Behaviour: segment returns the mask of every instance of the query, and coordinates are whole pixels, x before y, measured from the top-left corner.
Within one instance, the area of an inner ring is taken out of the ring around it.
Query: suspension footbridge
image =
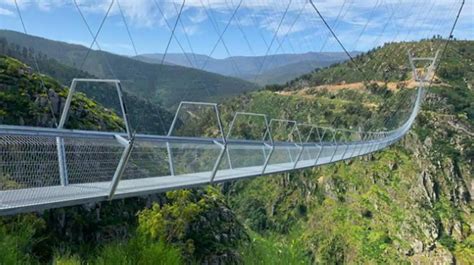
[[[179,106],[167,135],[136,134],[132,127],[122,93],[122,85],[119,78],[107,79],[73,79],[56,128],[0,125],[0,215],[6,215],[125,198],[267,175],[287,172],[329,164],[366,155],[383,149],[397,142],[409,132],[420,110],[426,89],[434,79],[438,53],[431,57],[415,57],[409,52],[408,58],[417,87],[408,117],[395,130],[367,131],[329,128],[314,124],[301,123],[297,121],[271,118],[262,113],[237,112],[224,132],[219,106],[213,103],[183,101]],[[103,83],[113,86],[116,91],[124,126],[124,132],[110,132],[67,129],[66,124],[78,83]],[[280,6],[284,13],[276,21],[277,26],[269,43],[260,35],[265,42],[266,52],[256,77],[260,74],[274,43],[277,47],[275,54],[284,49],[282,44],[300,17],[305,15],[304,10],[309,3],[329,31],[320,51],[324,50],[328,38],[332,35],[355,67],[370,84],[370,80],[342,43],[316,6],[314,1],[303,1],[289,27],[282,26],[292,5],[292,0],[285,6]],[[229,26],[234,23],[243,35],[249,48],[253,51],[237,12],[243,6],[241,0],[235,5],[225,2],[231,11],[223,29],[219,29],[212,12],[201,2],[202,7],[209,19],[218,37],[217,41],[208,56],[210,57],[221,42],[228,55],[232,58],[223,37]],[[197,67],[190,59],[175,34],[177,26],[181,25],[188,44],[192,48],[183,23],[180,18],[186,4],[184,0],[180,6],[172,5],[176,13],[176,21],[170,24],[157,1],[153,1],[163,17],[171,33],[161,63],[163,64],[172,40],[177,42],[190,65]],[[213,123],[213,133],[195,134],[196,124],[189,124],[180,118],[183,114],[198,115],[187,111],[188,106],[207,110],[205,116],[199,117]],[[115,2],[112,0],[96,32],[92,31],[77,1],[73,2],[93,40],[78,69],[83,71],[84,64],[95,44],[100,51],[97,39]],[[260,128],[244,132],[245,137],[237,136],[240,129],[237,123],[242,119],[251,118]],[[118,7],[134,51],[138,53],[121,7],[117,0]],[[392,7],[390,17],[383,26],[380,34],[376,39],[377,44],[398,9]],[[345,16],[352,3],[348,5],[346,12],[342,12],[346,4],[345,0],[332,27],[337,27],[340,16]],[[18,3],[14,1],[24,34],[28,34]],[[463,0],[449,35],[451,40],[460,13],[464,5]],[[363,35],[375,12],[370,16],[356,41]],[[33,57],[37,72],[41,73],[35,55]],[[378,58],[382,65],[388,53]],[[281,38],[281,28],[288,28]],[[378,0],[372,11],[376,10],[380,5]],[[205,69],[206,60],[200,69]],[[446,50],[448,40],[442,51]],[[109,69],[111,63],[106,60]],[[423,70],[417,66],[421,63]]]
[[[293,171],[318,166],[369,154],[388,147],[403,137],[410,129],[420,109],[426,85],[433,74],[437,55],[432,58],[410,58],[415,78],[419,85],[409,118],[399,128],[389,131],[365,132],[327,128],[280,119],[270,119],[264,114],[237,112],[225,135],[217,103],[181,102],[167,136],[133,134],[122,95],[120,80],[86,79],[73,79],[58,128],[46,128],[0,125],[0,215],[5,215],[136,196],[266,175]],[[120,103],[126,129],[124,133],[64,129],[76,86],[79,82],[95,82],[110,83],[115,86]],[[180,115],[188,104],[208,108],[214,116],[220,137],[216,138],[181,136],[174,135]],[[260,139],[245,139],[233,137],[232,132],[236,120],[247,115],[261,120],[263,134]],[[413,63],[418,60],[427,61],[429,66],[421,77]],[[275,138],[277,128],[284,128],[289,130],[287,139]]]

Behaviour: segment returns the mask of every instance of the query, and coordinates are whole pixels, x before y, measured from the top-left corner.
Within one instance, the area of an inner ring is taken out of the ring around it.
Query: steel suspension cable
[[[238,15],[237,14],[235,18],[237,26],[240,32],[241,32],[244,39],[249,50],[253,56],[256,56],[256,54],[251,45],[246,33],[245,33],[243,29]],[[231,7],[228,1],[229,0],[225,0],[225,3],[228,8],[233,8],[233,2],[232,0],[232,5]]]
[[[348,11],[351,7],[354,2],[353,0],[344,0],[343,5],[342,5],[338,15],[336,18],[335,22],[333,23],[332,27],[334,31],[336,30],[341,20],[344,19],[344,18]],[[321,45],[321,50],[322,52],[325,48],[330,38],[331,34],[330,32],[329,32],[322,46]],[[347,1],[350,1],[349,5],[346,11],[345,13],[344,10],[344,9],[347,3]],[[344,15],[343,13],[344,11]]]
[[[261,66],[256,76],[256,78],[260,75],[263,68],[265,64],[265,61],[270,51],[271,47],[272,47],[276,37],[285,18],[290,6],[292,2],[292,0],[289,0],[288,5],[287,5],[282,17],[272,38],[270,42],[269,46],[266,51],[264,58],[263,58]]]
[[[87,59],[93,47],[93,46],[96,42],[97,38],[100,33],[107,18],[110,12],[115,1],[116,0],[112,0],[103,19],[102,20],[96,33],[93,37],[93,41],[92,41],[86,54],[83,59],[81,64],[80,65],[79,70],[82,70]],[[75,5],[78,10],[80,10],[76,0],[73,0]]]
[[[180,49],[183,53],[185,57],[189,64],[190,65],[192,65],[192,61],[191,61],[181,43],[175,34],[171,34],[168,43],[171,43],[171,40],[174,39],[178,45]],[[154,3],[156,7],[160,13],[163,18],[164,21],[169,30],[172,31],[173,28],[172,28],[167,19],[163,11],[160,6],[156,0],[153,0]],[[162,58],[167,56],[165,56],[164,53]],[[167,54],[167,51],[166,52]]]
[[[39,78],[41,88],[45,91],[48,103],[49,110],[50,110],[55,127],[59,126],[58,125],[57,119],[55,114],[54,111],[52,103],[49,97],[48,89],[46,87],[42,78]],[[14,0],[15,7],[19,17],[24,33],[28,35],[28,32],[25,25],[21,11],[17,2],[17,0]],[[39,66],[38,61],[35,54],[32,54],[34,64],[37,71],[40,76],[41,74],[41,70]]]
[[[302,13],[308,2],[305,2],[305,3],[301,9],[298,12],[296,17],[290,25],[290,26],[287,31],[284,35],[282,39],[283,39],[278,45],[276,51],[275,49],[275,54],[277,54],[282,46],[283,42],[284,43],[288,36],[291,32]],[[271,57],[269,64],[270,66],[272,63],[275,59],[275,57]],[[292,48],[291,48],[294,54],[296,53],[294,49]]]
[[[445,54],[447,49],[450,42],[454,37],[453,34],[458,22],[459,18],[461,14],[465,4],[465,0],[462,0],[462,1],[453,24],[449,33],[449,35],[441,52],[439,56],[439,61],[438,66],[434,68],[433,76],[432,77],[429,83],[429,86],[430,88],[435,78],[437,72],[442,61],[441,60]]]
[[[97,38],[93,32],[82,11],[79,6],[76,0],[73,0],[73,2],[81,17],[83,22],[85,25],[89,33],[93,39],[93,41],[91,45],[93,47],[94,44],[97,45],[98,50],[101,51],[103,51],[102,50],[98,41],[97,42]],[[102,53],[99,54],[103,57],[107,67],[114,78],[116,78],[116,76],[106,55]],[[85,57],[84,61],[88,58],[86,57]],[[104,22],[105,24],[105,19]]]
[[[191,54],[194,60],[194,64],[190,65],[194,68],[197,68],[197,64],[198,64],[196,55],[195,53],[192,45],[189,38],[188,33],[184,24],[183,19],[180,19],[179,22],[185,37],[187,43],[189,48],[190,48]],[[178,10],[176,4],[173,3],[173,7],[178,14]]]
[[[135,56],[137,57],[139,56],[138,51],[136,47],[135,42],[133,38],[126,19],[119,0],[117,0],[117,5],[119,9],[120,14],[122,18],[122,20],[126,28],[127,33],[132,46],[134,51]],[[161,115],[158,115],[162,130],[163,130],[163,134],[166,134],[165,124]],[[141,124],[137,123],[135,127],[134,126],[135,131],[139,131],[139,129],[141,126]],[[137,61],[136,59],[134,62],[134,66],[137,62]]]
[[[230,18],[226,24],[224,28],[220,34],[218,32],[218,39],[217,41],[211,50],[203,65],[201,69],[204,69],[207,65],[210,59],[217,48],[220,42],[222,42],[225,49],[227,53],[228,53],[230,57],[231,55],[224,40],[223,39],[223,35],[225,34],[236,15],[242,4],[243,0],[240,0],[237,6],[232,13],[232,14]],[[208,13],[208,15],[209,19],[213,20],[212,19],[212,12],[210,17]],[[237,70],[240,74],[241,75],[240,71],[237,66],[235,66]],[[217,25],[216,23],[216,28],[218,31]],[[207,9],[203,5],[203,8]],[[202,4],[202,0],[200,0],[201,2]],[[231,60],[233,60],[232,57]]]
[[[117,4],[120,14],[122,18],[122,20],[126,29],[126,31],[132,46],[136,57],[138,54],[136,46],[132,36],[126,19],[119,0],[117,0]]]
[[[346,48],[335,33],[331,27],[324,18],[319,10],[314,3],[313,0],[309,0],[313,8],[317,13],[319,17],[320,17],[324,24],[328,29],[333,36],[349,58],[350,58],[350,60],[358,70],[365,78],[370,84],[370,82],[365,73],[359,66],[355,61],[351,54],[350,54]]]
[[[356,39],[353,46],[354,46],[353,51],[357,50],[357,47],[361,38],[365,32],[368,26],[371,22],[374,16],[376,10],[381,2],[380,0],[377,0],[376,3],[373,8],[369,16],[369,18],[366,22],[362,30]]]
[[[381,66],[385,60],[387,54],[398,54],[398,51],[396,50],[392,52],[388,49],[390,48],[388,46],[386,50],[383,54],[383,60],[378,60],[379,61],[381,62],[380,66],[378,68],[379,70],[381,67]],[[382,99],[382,103],[386,98],[387,94],[389,94],[390,89],[386,89],[386,90],[381,97]],[[377,59],[376,61],[373,68],[371,69],[373,69],[377,68]],[[372,130],[375,125],[374,123],[372,126],[370,126],[368,130]],[[393,16],[390,16],[393,18],[395,10],[392,7],[392,12]],[[402,102],[406,102],[405,99],[404,99],[399,102],[399,106],[401,103]],[[410,28],[412,29],[416,27],[416,24],[412,24],[414,25]],[[404,95],[404,98],[406,98],[410,96],[410,95],[406,94],[408,95]],[[386,122],[387,116],[382,123],[385,124]],[[369,122],[368,120],[363,126],[365,127]],[[403,45],[399,45],[401,46],[400,49],[403,49]],[[405,22],[406,20],[409,17],[405,17]],[[363,65],[365,66],[368,62],[367,62]],[[419,15],[422,12],[418,12]],[[396,46],[395,49],[397,49]],[[378,71],[374,72],[377,73],[377,72]]]
[[[406,104],[405,100],[401,100],[397,105],[392,114],[385,118],[384,120],[384,124],[386,124],[390,122],[393,116],[394,116],[401,110],[402,104],[403,106],[405,102]],[[432,7],[429,9],[431,10],[434,8]],[[433,77],[435,76],[434,74]],[[407,97],[406,95],[405,97]],[[426,19],[426,16],[425,17]]]
[[[206,7],[204,3],[200,0],[201,6],[204,10],[206,14],[206,15],[210,21],[213,28],[218,37],[218,39],[214,48],[215,49],[216,49],[220,42],[222,42],[223,47],[226,52],[228,57],[231,61],[232,67],[234,71],[238,76],[242,76],[242,74],[229,50],[229,49],[223,38],[223,33],[228,29],[226,28],[225,27],[224,32],[221,32],[216,19],[215,18],[212,12]],[[210,54],[205,60],[202,65],[200,69],[204,70],[208,63],[210,59],[210,58],[215,51],[215,50],[211,50]],[[233,10],[238,10],[239,6]],[[238,14],[235,11],[234,15]],[[238,3],[240,4],[243,2],[241,1]],[[208,5],[210,5],[209,1],[208,0]],[[231,22],[232,18],[228,21]],[[227,23],[226,27],[229,25]]]
[[[176,28],[179,22],[183,9],[185,5],[186,0],[183,0],[178,14],[174,25],[171,32],[171,36],[168,41],[166,46],[164,55],[163,55],[161,60],[161,64],[162,66],[164,62],[173,37],[175,33]],[[155,2],[156,4],[156,1]]]

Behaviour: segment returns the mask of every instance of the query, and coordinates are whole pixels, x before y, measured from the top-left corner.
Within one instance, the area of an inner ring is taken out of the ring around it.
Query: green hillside
[[[28,66],[13,58],[0,55],[0,123],[14,125],[26,125],[50,127],[54,126],[51,110],[51,107],[55,116],[59,118],[61,108],[64,104],[67,94],[67,90],[55,80],[47,76],[40,76],[32,71]],[[71,108],[71,114],[68,120],[68,127],[77,128],[107,130],[119,130],[124,128],[122,119],[112,111],[101,106],[89,99],[83,93],[77,93]]]
[[[39,69],[44,73],[56,79],[61,85],[68,86],[74,78],[98,78],[88,73],[60,63],[54,59],[49,58],[42,53],[38,53],[33,49],[28,49],[25,47],[18,46],[0,38],[0,57],[5,58],[3,55],[11,57],[26,63],[32,66],[29,71],[31,72],[36,70],[35,61],[33,56],[36,56]],[[137,97],[132,93],[124,91],[123,96],[129,111],[130,121],[134,130],[141,133],[145,133],[166,134],[169,126],[174,115],[157,104],[153,104],[149,99]],[[106,107],[112,109],[117,113],[120,109],[114,87],[107,86],[90,83],[84,83],[77,87],[79,91],[84,93],[90,98],[95,100]],[[56,109],[56,117],[59,117],[61,109]]]
[[[349,83],[367,81],[365,77],[375,80],[384,81],[394,81],[405,80],[410,77],[411,69],[407,58],[408,56],[407,51],[410,50],[418,56],[434,56],[436,48],[442,50],[444,42],[442,39],[436,39],[417,42],[388,43],[379,48],[374,49],[366,53],[355,56],[355,62],[359,65],[363,72],[357,71],[351,62],[347,61],[300,77],[290,82],[289,89],[297,89],[304,85],[315,86],[325,84],[332,84],[344,82]],[[438,70],[438,74],[443,78],[448,80],[459,79],[465,79],[466,84],[472,87],[474,83],[474,71],[472,62],[474,57],[474,49],[471,41],[455,41],[448,46],[446,61],[442,64]]]
[[[391,148],[363,158],[304,171],[238,182],[225,189],[232,208],[249,228],[269,238],[280,238],[282,244],[296,244],[315,264],[471,264],[474,259],[474,216],[472,212],[474,139],[472,73],[474,41],[453,42],[442,61],[438,74],[439,80],[429,91],[426,101],[414,127],[404,139]],[[383,119],[390,111],[384,111],[389,104],[384,101],[398,98],[412,89],[399,89],[388,94],[380,90],[342,89],[337,90],[317,89],[319,84],[335,82],[355,82],[363,80],[354,70],[348,71],[349,64],[340,64],[300,78],[286,87],[279,87],[277,92],[269,91],[255,93],[230,101],[228,108],[267,113],[274,117],[278,117],[320,124],[336,124],[346,128],[364,123],[366,119]],[[394,48],[405,44],[390,44],[358,57],[357,61],[368,62],[377,54],[388,54],[388,61],[399,62],[392,67],[399,70],[391,72],[387,80],[398,81],[409,78],[409,74],[404,75],[404,54],[393,53]],[[409,43],[420,52],[429,53],[427,41],[419,44]],[[384,76],[373,73],[374,80],[384,82]],[[367,63],[363,69],[367,74],[371,66]],[[286,106],[279,109],[273,106]]]
[[[178,66],[150,64],[119,55],[93,50],[89,55],[82,68],[89,73],[100,78],[117,78],[123,80],[125,89],[133,95],[149,100],[155,104],[160,104],[166,107],[174,106],[183,100],[206,101],[219,101],[225,98],[257,89],[257,86],[249,82],[238,79],[189,68]],[[79,69],[88,49],[83,46],[65,43],[27,35],[17,32],[5,30],[0,30],[0,39],[3,38],[19,50],[25,47],[27,51],[31,49],[43,56],[54,59],[63,64]]]

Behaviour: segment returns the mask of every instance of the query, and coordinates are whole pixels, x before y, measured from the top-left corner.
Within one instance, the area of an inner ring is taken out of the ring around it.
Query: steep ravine
[[[450,119],[434,116],[424,124],[417,123],[414,129],[399,143],[389,149],[362,158],[309,170],[236,183],[226,191],[232,207],[248,226],[262,233],[277,233],[301,242],[317,263],[391,263],[406,262],[428,264],[470,264],[473,257],[473,231],[472,200],[469,188],[472,184],[472,158],[466,156],[472,145],[472,138],[461,130],[455,133],[447,144],[452,145],[459,154],[457,158],[445,153],[434,143],[451,133]],[[435,130],[423,139],[418,135],[417,130],[435,125]]]

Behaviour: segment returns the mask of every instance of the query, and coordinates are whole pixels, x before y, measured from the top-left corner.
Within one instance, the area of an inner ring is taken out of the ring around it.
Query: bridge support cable
[[[218,39],[214,45],[202,66],[201,69],[205,69],[209,61],[209,58],[213,55],[219,44],[220,43],[222,42],[225,49],[230,57],[230,53],[223,39],[223,35],[225,34],[240,8],[242,4],[243,0],[240,0],[238,4],[233,11],[230,18],[226,24],[223,30],[219,34],[218,30],[217,25],[213,18],[212,13],[208,13],[207,8],[202,5],[202,6],[206,11],[206,13],[210,20],[213,25],[215,30],[218,35]],[[239,67],[235,66],[238,72],[240,73]],[[235,64],[235,61],[234,63],[232,59],[233,64]],[[212,22],[213,20],[215,22],[213,23]],[[202,4],[202,0],[200,0],[201,2]]]
[[[101,32],[107,18],[115,2],[115,0],[111,0],[110,5],[109,5],[107,10],[95,34],[93,34],[87,22],[84,17],[80,8],[76,0],[73,0],[74,3],[79,12],[87,27],[93,39],[87,50],[86,54],[83,59],[78,69],[83,71],[83,68],[88,57],[89,56],[92,49],[97,42],[97,39],[100,33]]]
[[[176,28],[179,22],[185,3],[186,0],[183,0],[178,14],[174,25],[171,31],[171,35],[168,41],[166,46],[164,55],[163,55],[161,60],[161,64],[162,66],[164,62],[170,46],[172,40],[175,35]],[[155,2],[156,4],[156,0],[155,0]]]
[[[277,54],[283,46],[283,43],[287,40],[290,45],[290,47],[294,54],[295,53],[296,53],[292,45],[288,36],[292,31],[307,5],[308,1],[305,1],[304,5],[301,7],[297,14],[295,19],[291,22],[289,27],[288,28],[288,29],[281,40],[278,40],[278,35],[276,40],[278,45],[274,53],[275,54]],[[270,61],[267,64],[271,66],[273,62],[274,62],[276,57],[274,56],[270,57]],[[311,60],[309,64],[312,64]],[[260,66],[263,67],[263,65]]]
[[[359,72],[364,76],[366,80],[369,80],[366,75],[363,71],[355,61],[351,54],[350,54],[346,48],[335,33],[331,27],[320,12],[319,10],[314,3],[314,0],[309,0],[309,1],[311,5],[323,22],[330,32],[337,42],[341,47],[350,60]]]
[[[218,37],[218,40],[215,47],[216,50],[218,45],[221,41],[224,49],[229,59],[230,59],[236,75],[239,76],[243,76],[237,64],[232,56],[228,47],[226,43],[223,38],[225,32],[230,24],[227,24],[224,29],[222,33],[219,27],[218,22],[214,16],[212,9],[207,8],[203,1],[204,0],[200,0],[201,7],[203,8],[207,16],[210,21],[213,28]],[[240,0],[237,7],[230,7],[226,0],[225,2],[226,6],[232,10],[233,10],[232,16],[229,23],[235,20],[238,25],[238,16],[237,18],[238,10],[240,9],[243,2],[244,1]],[[212,49],[210,54],[203,63],[203,64],[199,69],[204,70],[207,65],[210,58],[215,51]],[[209,1],[207,1],[209,6]]]
[[[46,87],[42,78],[40,78],[40,85],[41,87],[44,91],[47,97],[48,106],[54,125],[57,126],[58,122],[55,114],[54,111],[52,103],[49,97],[48,89]],[[28,35],[28,33],[21,11],[17,2],[17,0],[14,0],[15,7],[19,17],[24,34]],[[33,60],[36,70],[37,71],[40,76],[41,72],[37,58],[35,54],[33,54]],[[32,40],[32,41],[34,45],[35,39]]]
[[[266,58],[267,58],[272,47],[277,37],[279,31],[286,16],[291,5],[293,0],[289,0],[287,5],[280,20],[271,40],[265,53],[265,55],[262,61],[261,66],[257,73],[256,78],[260,75],[265,65]]]
[[[174,39],[183,53],[186,59],[190,65],[194,65],[190,59],[187,55],[186,51],[177,37],[174,33],[173,28],[170,24],[164,12],[161,7],[156,0],[153,0],[154,3],[157,9],[163,18],[165,24],[171,33],[172,32],[173,32],[170,36],[167,42],[171,44],[172,39]],[[162,58],[165,58],[168,52],[167,48],[164,52]],[[183,6],[185,1],[183,1],[181,6]],[[162,59],[161,64],[165,63]],[[180,13],[177,10],[178,14]]]

